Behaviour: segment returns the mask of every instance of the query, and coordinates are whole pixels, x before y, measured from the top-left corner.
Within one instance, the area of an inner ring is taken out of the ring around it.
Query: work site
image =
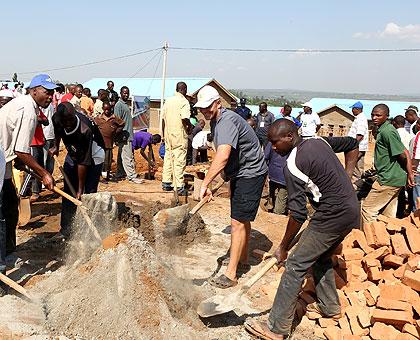
[[[272,0],[261,3],[238,1],[140,3],[132,0],[123,3],[77,2],[64,6],[48,0],[41,7],[37,2],[3,4],[3,51],[0,66],[0,340],[114,340],[205,339],[216,340],[420,340],[420,96],[417,91],[420,26],[418,15],[420,4],[413,0],[404,3],[354,0],[350,3],[303,0],[285,3]]]

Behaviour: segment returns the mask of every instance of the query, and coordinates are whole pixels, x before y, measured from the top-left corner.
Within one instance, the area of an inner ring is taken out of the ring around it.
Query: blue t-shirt
[[[286,185],[284,174],[284,168],[286,165],[288,156],[282,156],[276,152],[272,148],[272,144],[270,141],[266,146],[264,152],[265,156],[265,160],[268,165],[268,172],[269,180],[282,185]]]

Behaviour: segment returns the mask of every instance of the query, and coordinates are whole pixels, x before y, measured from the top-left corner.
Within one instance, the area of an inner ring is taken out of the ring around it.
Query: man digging
[[[228,288],[237,285],[237,270],[248,270],[248,248],[251,226],[250,222],[255,219],[258,209],[260,200],[268,169],[264,159],[264,155],[256,134],[244,119],[236,113],[227,109],[222,106],[220,96],[216,89],[210,86],[205,86],[198,92],[198,100],[194,107],[199,108],[206,119],[211,119],[214,126],[214,141],[216,149],[216,154],[201,187],[200,198],[202,199],[208,195],[212,196],[208,186],[218,174],[223,172],[224,180],[230,180],[231,198],[231,237],[230,258],[224,261],[227,266],[225,273],[216,278],[212,278],[209,283],[220,288]]]
[[[284,118],[273,123],[268,132],[268,137],[273,146],[274,150],[283,156],[289,154],[284,173],[288,195],[288,206],[290,213],[289,219],[283,239],[276,251],[275,255],[279,262],[285,261],[285,267],[267,323],[250,319],[245,322],[245,328],[253,334],[265,339],[285,339],[291,334],[297,299],[306,273],[312,268],[314,277],[317,302],[307,306],[307,311],[314,311],[328,318],[339,318],[341,314],[341,308],[336,288],[331,255],[336,247],[352,229],[359,226],[360,215],[357,199],[349,177],[331,147],[325,140],[320,138],[304,139],[298,135],[298,129],[294,123]],[[287,257],[287,248],[307,218],[306,198],[307,196],[315,212],[297,244],[295,249]]]

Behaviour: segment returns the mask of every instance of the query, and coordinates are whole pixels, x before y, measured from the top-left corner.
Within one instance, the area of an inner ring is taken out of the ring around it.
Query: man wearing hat
[[[307,102],[302,105],[303,107],[304,112],[301,114],[300,119],[301,124],[302,122],[301,131],[301,135],[304,139],[305,138],[315,137],[321,126],[321,122],[319,117],[318,114],[312,112],[312,107],[310,103],[311,102]]]
[[[363,113],[363,105],[359,100],[350,107],[355,118],[352,123],[351,127],[347,135],[354,138],[359,142],[359,153],[357,162],[353,173],[352,180],[353,186],[360,179],[362,174],[364,170],[364,159],[366,151],[368,151],[368,122],[366,117]]]
[[[236,113],[223,107],[218,91],[210,86],[205,86],[198,92],[198,100],[195,106],[199,108],[206,119],[211,119],[216,153],[206,176],[202,183],[200,197],[203,198],[207,196],[212,198],[211,192],[208,188],[210,184],[220,172],[226,181],[230,180],[231,200],[231,235],[230,258],[218,258],[222,263],[228,265],[225,273],[216,278],[212,278],[209,283],[220,288],[228,288],[237,285],[237,270],[249,271],[248,256],[248,245],[251,228],[251,222],[255,219],[258,209],[260,200],[268,169],[264,159],[264,154],[255,133],[247,122]]]
[[[411,105],[406,109],[405,110],[405,115],[406,123],[404,127],[410,134],[413,138],[415,136],[417,131],[416,128],[416,123],[418,118],[418,109],[415,105]]]
[[[0,221],[6,220],[4,224],[0,222],[0,272],[5,274],[6,268],[6,255],[14,251],[16,246],[16,239],[15,230],[18,219],[18,201],[12,179],[12,161],[16,159],[31,169],[41,177],[43,183],[48,189],[52,189],[54,185],[54,180],[50,173],[40,166],[32,156],[31,151],[30,144],[33,138],[37,124],[37,119],[40,108],[47,108],[52,101],[54,90],[57,86],[47,74],[40,74],[33,78],[28,88],[30,94],[17,97],[7,105],[3,106],[0,110],[0,145],[3,149],[5,154],[6,166],[2,189],[0,193]],[[7,291],[4,285],[0,285],[0,296],[5,294]]]
[[[250,119],[251,117],[252,112],[251,111],[246,105],[246,98],[240,98],[240,106],[236,108],[235,112],[240,115],[240,116],[246,120]]]
[[[15,97],[13,92],[10,90],[0,90],[0,108],[1,108],[5,105]]]

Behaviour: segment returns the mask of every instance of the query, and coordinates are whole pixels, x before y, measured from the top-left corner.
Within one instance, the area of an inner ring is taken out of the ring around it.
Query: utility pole
[[[163,48],[163,59],[162,78],[162,87],[161,98],[159,114],[159,130],[161,135],[163,135],[162,126],[162,111],[164,103],[165,91],[165,83],[166,75],[167,61],[168,43],[165,41]]]

